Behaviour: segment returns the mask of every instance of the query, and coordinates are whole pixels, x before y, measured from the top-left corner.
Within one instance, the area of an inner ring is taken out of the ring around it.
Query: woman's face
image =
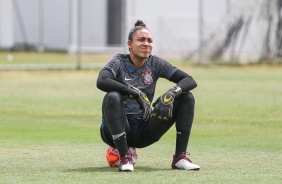
[[[139,60],[143,60],[149,57],[151,54],[153,47],[153,41],[151,33],[146,29],[140,29],[133,34],[133,38],[131,42],[131,40],[128,40],[128,45],[130,52],[130,54],[134,57]]]

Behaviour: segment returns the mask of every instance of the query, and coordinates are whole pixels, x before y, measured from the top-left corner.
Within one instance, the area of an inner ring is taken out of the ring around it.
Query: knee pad
[[[117,92],[110,92],[105,95],[103,102],[102,110],[103,118],[105,125],[110,131],[112,135],[118,134],[125,131],[125,132],[128,130],[127,121],[126,115],[125,115],[123,107],[122,96]]]
[[[104,104],[105,102],[107,106],[117,105],[121,105],[122,104],[121,100],[121,96],[120,93],[116,92],[108,92],[105,96],[103,102],[104,100]]]
[[[193,94],[190,92],[186,92],[188,93],[182,94],[181,98],[182,96],[183,100],[187,101],[191,101],[191,102],[195,103],[195,99]]]
[[[192,93],[188,92],[188,93],[181,95],[181,96],[178,102],[179,102],[178,110],[177,114],[179,115],[176,118],[176,129],[179,131],[190,131],[192,126],[194,115],[194,111],[195,99]]]
[[[124,116],[123,105],[122,98],[120,94],[121,93],[115,92],[110,92],[106,94],[103,100],[102,110],[103,116],[107,116],[106,119],[109,118],[107,119],[119,118]]]

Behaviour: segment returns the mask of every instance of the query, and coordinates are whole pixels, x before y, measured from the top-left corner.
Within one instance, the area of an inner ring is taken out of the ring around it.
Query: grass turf
[[[139,156],[134,173],[121,173],[116,169],[109,167],[105,160],[105,151],[107,147],[101,140],[99,134],[99,127],[101,119],[101,104],[104,93],[96,89],[96,78],[99,71],[64,71],[0,72],[0,172],[1,183],[133,183],[260,183],[281,183],[282,141],[282,105],[282,79],[281,68],[259,67],[210,67],[206,68],[190,67],[179,63],[179,67],[191,74],[198,81],[198,86],[193,92],[196,99],[196,113],[189,144],[190,159],[201,166],[200,172],[189,172],[170,169],[175,142],[175,131],[173,127],[158,143],[143,149],[138,149]],[[156,96],[163,93],[172,85],[160,79]]]

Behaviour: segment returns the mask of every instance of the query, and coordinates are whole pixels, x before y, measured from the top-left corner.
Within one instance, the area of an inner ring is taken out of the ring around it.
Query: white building
[[[39,50],[50,49],[76,52],[78,48],[85,52],[127,52],[126,44],[128,33],[138,19],[143,20],[154,36],[154,54],[169,55],[184,57],[197,55],[201,51],[206,57],[220,52],[217,48],[221,48],[221,55],[226,58],[238,55],[250,58],[258,58],[274,44],[278,44],[276,32],[278,22],[281,18],[281,9],[277,10],[277,5],[282,0],[173,0],[69,0],[0,0],[0,48],[5,49],[17,48],[24,46],[32,46]],[[228,44],[228,32],[233,25],[239,29],[234,31]],[[270,14],[273,21],[269,22]]]

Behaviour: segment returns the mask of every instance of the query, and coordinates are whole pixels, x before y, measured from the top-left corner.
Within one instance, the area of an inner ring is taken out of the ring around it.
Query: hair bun
[[[136,24],[135,22],[135,27],[138,26],[146,27],[146,23],[145,25],[144,22],[141,20],[137,20]]]

